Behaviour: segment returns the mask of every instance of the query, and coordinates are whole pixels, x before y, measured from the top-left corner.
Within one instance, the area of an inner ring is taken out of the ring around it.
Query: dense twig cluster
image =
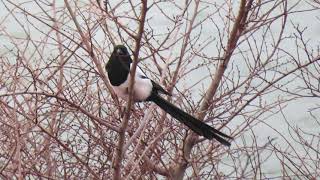
[[[198,0],[176,1],[129,1],[43,1],[3,0],[2,5],[6,12],[0,19],[0,36],[1,40],[0,59],[0,178],[95,179],[153,179],[163,176],[170,179],[227,179],[232,178],[255,179],[274,177],[311,179],[319,176],[319,148],[320,138],[318,132],[308,132],[298,126],[292,125],[285,112],[285,107],[299,100],[320,97],[320,47],[305,34],[306,29],[294,21],[295,13],[309,13],[320,10],[319,1],[312,1],[301,9],[301,1],[271,0],[266,1],[252,0],[207,2]],[[135,67],[138,63],[147,74],[173,94],[169,101],[237,139],[228,150],[214,141],[208,141],[191,132],[151,104],[135,104],[118,99],[110,87],[104,68],[114,45],[122,43],[131,48]],[[314,105],[309,118],[315,127],[319,127],[319,105]],[[287,135],[269,122],[275,117],[281,118],[288,130]],[[263,126],[265,131],[276,133],[267,140],[261,141],[258,136],[261,131],[257,126]],[[266,166],[271,160],[278,171],[272,175]]]

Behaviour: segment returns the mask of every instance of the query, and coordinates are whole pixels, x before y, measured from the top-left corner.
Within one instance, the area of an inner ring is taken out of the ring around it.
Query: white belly
[[[152,83],[150,79],[142,78],[141,78],[138,76],[136,76],[134,85],[133,90],[133,97],[134,101],[144,101],[151,95],[152,89]],[[113,88],[116,94],[123,99],[127,101],[129,97],[129,80],[127,80],[131,78],[128,78],[124,83],[119,86],[113,86]]]

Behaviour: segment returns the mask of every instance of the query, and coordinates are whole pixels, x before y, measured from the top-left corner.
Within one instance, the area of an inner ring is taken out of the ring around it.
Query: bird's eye
[[[118,48],[120,49],[117,49],[117,54],[121,55],[125,55],[125,53],[122,49]]]

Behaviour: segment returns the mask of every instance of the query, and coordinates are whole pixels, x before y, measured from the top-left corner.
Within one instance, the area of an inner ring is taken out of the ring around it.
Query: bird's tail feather
[[[161,108],[175,118],[187,126],[192,130],[199,135],[203,136],[208,139],[210,139],[214,138],[221,143],[227,146],[230,146],[230,142],[223,138],[232,139],[234,139],[233,138],[219,131],[199,120],[185,112],[180,109],[157,94],[154,94],[151,99],[154,103],[155,103]]]

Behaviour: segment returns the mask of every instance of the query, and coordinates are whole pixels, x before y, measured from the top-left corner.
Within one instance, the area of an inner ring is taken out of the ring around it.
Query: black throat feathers
[[[130,70],[130,65],[132,62],[130,55],[119,55],[113,52],[108,62],[105,67],[106,71],[107,71],[110,82],[113,86],[118,86],[125,82],[127,80]]]

